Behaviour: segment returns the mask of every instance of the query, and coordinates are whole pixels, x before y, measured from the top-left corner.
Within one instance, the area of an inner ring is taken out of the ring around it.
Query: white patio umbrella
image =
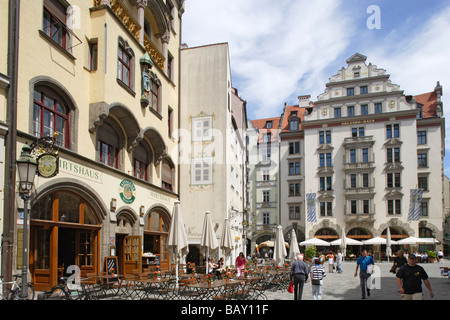
[[[300,242],[300,245],[305,246],[313,245],[318,246],[330,246],[330,243],[326,241],[317,238],[313,238],[302,242]]]
[[[284,239],[282,227],[280,224],[277,228],[276,235],[274,250],[274,259],[277,265],[279,266],[283,263],[286,256],[287,255],[286,246]]]
[[[345,237],[345,239],[338,239],[330,242],[331,245],[339,245],[343,246],[343,241],[345,244],[345,246],[350,245],[360,245],[364,244],[360,241],[350,238]]]
[[[345,256],[346,258],[346,247],[348,242],[346,237],[345,230],[343,227],[342,232],[341,241],[340,245],[341,245],[343,251],[342,254],[343,260]]]
[[[437,243],[438,241],[432,238],[421,238],[413,237],[409,237],[407,238],[402,239],[398,241],[397,240],[397,244],[430,244]]]
[[[387,261],[389,264],[389,258],[391,254],[391,237],[390,228],[387,228],[386,239],[386,251]]]
[[[181,211],[180,201],[176,200],[174,204],[174,207],[168,235],[167,243],[167,247],[172,260],[174,260],[176,265],[176,285],[178,288],[178,266],[179,260],[182,261],[184,260],[189,251],[187,237],[182,216]]]
[[[226,261],[228,257],[231,257],[231,253],[233,249],[233,243],[232,238],[230,225],[227,217],[225,220],[225,224],[223,230],[222,236],[220,244],[220,248],[224,251],[225,259]]]
[[[218,243],[211,219],[210,212],[206,211],[203,225],[201,238],[200,245],[200,250],[203,251],[206,258],[206,275],[208,272],[208,258],[210,254],[214,254],[219,246]]]
[[[386,244],[386,238],[378,237],[373,237],[373,238],[363,241],[363,244],[371,245]],[[392,240],[391,239],[390,244],[397,244],[398,242]]]
[[[300,255],[300,251],[296,234],[294,228],[291,232],[291,240],[290,244],[289,261],[293,262],[297,260],[297,259]]]

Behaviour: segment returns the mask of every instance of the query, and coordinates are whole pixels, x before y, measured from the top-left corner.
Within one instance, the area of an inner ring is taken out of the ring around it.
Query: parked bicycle
[[[0,300],[34,300],[35,292],[33,283],[29,282],[25,285],[26,296],[22,297],[22,282],[17,280],[18,278],[22,278],[22,274],[13,275],[14,280],[5,282],[3,281],[3,277],[0,276]]]
[[[48,300],[92,300],[96,297],[94,297],[98,290],[89,284],[77,283],[69,282],[70,277],[60,277],[61,283],[54,286],[51,290],[47,291],[43,291],[39,299]],[[87,280],[85,279],[80,279],[80,281]]]

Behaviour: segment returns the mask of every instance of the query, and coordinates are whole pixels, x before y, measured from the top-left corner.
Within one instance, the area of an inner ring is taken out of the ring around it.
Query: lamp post
[[[28,294],[26,285],[27,283],[27,279],[28,251],[27,247],[28,241],[27,237],[28,229],[27,231],[28,217],[28,201],[30,197],[30,193],[33,186],[37,167],[37,162],[31,155],[32,148],[26,144],[22,149],[20,157],[16,161],[17,166],[18,170],[19,180],[19,193],[24,202],[23,231],[23,246],[22,279],[22,289],[20,297],[26,299]]]

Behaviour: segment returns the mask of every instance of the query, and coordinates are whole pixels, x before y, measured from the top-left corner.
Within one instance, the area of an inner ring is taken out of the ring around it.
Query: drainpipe
[[[18,57],[19,23],[20,0],[9,0],[8,38],[8,51],[7,55],[8,73],[10,80],[10,84],[7,90],[7,122],[8,132],[6,137],[5,148],[4,209],[4,213],[2,243],[2,267],[1,271],[4,281],[12,281],[12,275],[15,223],[15,197],[16,175],[16,170],[15,166],[17,142],[17,97]]]

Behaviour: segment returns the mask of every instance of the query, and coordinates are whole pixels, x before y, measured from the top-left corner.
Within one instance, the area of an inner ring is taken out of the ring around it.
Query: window
[[[208,141],[212,139],[212,117],[204,117],[200,118],[193,118],[192,123],[192,130],[193,130],[192,134],[193,140],[194,142],[201,141]]]
[[[365,214],[369,214],[370,212],[370,200],[363,200],[363,213]]]
[[[131,87],[131,61],[132,57],[129,51],[125,47],[122,43],[119,43],[118,54],[118,79],[124,84],[128,87]]]
[[[161,187],[166,190],[171,191],[173,191],[173,176],[174,166],[168,160],[164,159],[162,162],[161,173]]]
[[[290,183],[289,186],[289,196],[300,196],[300,183]]]
[[[191,184],[194,185],[198,185],[211,184],[212,182],[212,158],[196,158],[198,159],[193,159],[192,164],[191,173],[192,171],[191,178]],[[233,173],[232,176],[234,176]]]
[[[387,173],[387,186],[388,188],[401,187],[401,174],[399,173]]]
[[[347,109],[347,115],[348,117],[353,116],[355,115],[354,106],[348,106]]]
[[[152,157],[152,156],[151,152],[148,152],[146,146],[145,148],[143,144],[140,144],[134,149],[133,154],[133,175],[137,178],[142,180],[149,181],[149,165],[151,161]]]
[[[331,153],[321,153],[319,156],[320,163],[320,167],[330,167],[332,166],[331,161]]]
[[[61,97],[54,91],[48,88],[37,86],[34,91],[33,110],[33,130],[36,137],[52,136],[56,133],[59,134],[56,141],[57,145],[68,148],[70,147],[69,138],[69,116],[70,114],[69,109]]]
[[[369,174],[367,173],[363,173],[362,176],[362,187],[365,188],[369,188]]]
[[[393,138],[399,138],[399,124],[388,124],[390,125],[386,125],[386,136],[388,139]]]
[[[266,213],[262,213],[262,218],[264,226],[265,225],[269,225],[270,223],[270,213],[264,212]]]
[[[356,163],[356,149],[350,149],[350,163]]]
[[[173,56],[169,53],[168,53],[167,70],[167,75],[170,80],[173,81],[173,73],[174,69],[173,63],[174,65],[174,60]]]
[[[354,72],[354,78],[356,78],[360,77],[360,72]]]
[[[368,148],[362,148],[362,162],[365,163],[369,162],[369,153]]]
[[[320,177],[320,191],[332,190],[332,178],[331,176],[328,176],[324,177]]]
[[[289,154],[299,154],[300,152],[300,142],[290,142],[289,145]]]
[[[273,123],[272,121],[266,121],[266,129],[272,129]]]
[[[387,163],[401,162],[400,161],[400,148],[388,148],[387,151]]]
[[[270,179],[270,170],[268,169],[261,169],[262,180],[265,181],[269,181]]]
[[[363,137],[365,134],[365,129],[364,127],[360,127],[358,128],[352,128],[352,137],[359,137],[357,136]]]
[[[349,213],[353,214],[357,214],[357,200],[351,200],[350,202],[351,212]]]
[[[289,219],[292,220],[299,220],[300,218],[300,206],[289,206]]]
[[[169,137],[172,137],[173,127],[173,109],[169,107],[168,110],[168,133]]]
[[[418,156],[418,167],[420,168],[424,168],[428,167],[427,160],[427,154],[425,153],[419,153]]]
[[[420,216],[427,217],[428,215],[428,201],[422,201],[420,205]]]
[[[360,92],[361,96],[363,94],[368,94],[368,87],[366,86],[361,86],[360,88]]]
[[[334,117],[337,118],[341,118],[342,114],[341,116],[341,109],[340,107],[336,107],[335,109],[334,107]]]
[[[289,120],[289,125],[290,131],[295,131],[299,130],[299,120],[296,118],[294,118]]]
[[[93,71],[96,70],[97,70],[98,54],[98,42],[96,41],[92,41],[90,42],[89,43],[89,70]]]
[[[418,131],[417,133],[418,141],[418,145],[428,144],[427,143],[427,132],[425,131]]]
[[[356,188],[357,186],[357,175],[355,174],[350,174],[350,188]]]
[[[354,94],[354,88],[347,88],[347,96],[353,96]]]
[[[300,162],[298,161],[294,161],[296,162],[289,162],[289,175],[299,175],[300,173]]]
[[[120,138],[118,134],[119,130],[118,126],[115,122],[109,121],[109,117],[107,122],[106,120],[98,129],[97,132],[97,143],[98,161],[104,164],[117,169],[119,168],[119,153],[122,148],[122,143],[120,142],[124,140]]]
[[[320,202],[320,215],[323,217],[328,216],[332,216],[332,202]]]
[[[381,114],[382,112],[382,103],[376,103],[374,104],[375,114]]]
[[[43,32],[57,44],[61,47],[67,51],[70,46],[70,35],[67,31],[68,29],[66,25],[67,17],[66,12],[66,8],[60,1],[56,0],[44,0],[43,25]]]
[[[270,202],[270,191],[269,191],[265,190],[267,191],[262,191],[262,194],[263,202],[266,203]]]
[[[401,200],[397,199],[395,200],[388,200],[388,214],[401,214]]]
[[[327,144],[331,143],[331,131],[329,130],[325,130],[327,131],[319,131],[319,142],[320,144],[324,144],[327,143]]]
[[[423,189],[424,191],[428,191],[428,177],[424,176],[426,177],[418,177],[418,187],[419,189]]]
[[[118,168],[118,149],[112,145],[111,145],[104,141],[98,139],[98,143],[99,161],[102,163],[115,168]]]
[[[368,105],[361,105],[361,115],[368,115]]]

